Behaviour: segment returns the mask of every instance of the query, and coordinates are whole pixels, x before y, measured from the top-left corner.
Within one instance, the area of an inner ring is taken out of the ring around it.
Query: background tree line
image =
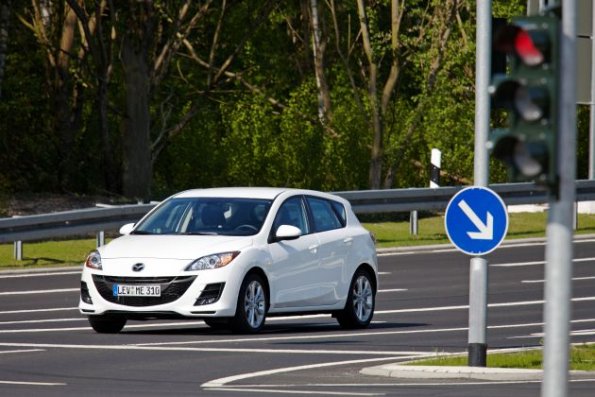
[[[133,198],[160,197],[184,188],[230,185],[271,185],[333,190],[427,186],[429,153],[433,146],[443,150],[444,184],[470,183],[473,171],[474,74],[475,52],[475,1],[468,0],[99,0],[1,0],[0,11],[0,189],[5,192],[38,191],[115,194]],[[494,1],[494,13],[500,17],[524,13],[525,0]],[[503,167],[493,164],[491,181],[504,181]],[[583,111],[581,132],[589,127]]]

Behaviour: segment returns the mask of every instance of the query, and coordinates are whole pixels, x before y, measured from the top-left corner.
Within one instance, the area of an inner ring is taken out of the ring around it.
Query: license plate
[[[161,285],[157,284],[153,285],[135,285],[113,284],[113,296],[147,297],[161,297]]]

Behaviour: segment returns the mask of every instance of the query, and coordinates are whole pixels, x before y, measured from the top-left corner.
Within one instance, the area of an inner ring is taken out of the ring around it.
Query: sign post
[[[450,240],[461,252],[474,256],[470,263],[469,322],[468,353],[470,366],[486,366],[487,354],[486,332],[487,326],[487,286],[488,282],[487,263],[485,258],[479,257],[496,249],[501,243],[505,237],[508,229],[508,214],[505,204],[497,194],[487,187],[475,186],[460,190],[450,201],[445,212],[445,229]]]

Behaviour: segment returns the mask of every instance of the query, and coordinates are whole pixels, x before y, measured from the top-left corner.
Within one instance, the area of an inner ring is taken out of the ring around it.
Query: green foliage
[[[319,2],[322,38],[325,45],[324,70],[332,106],[324,125],[318,118],[318,91],[314,75],[310,13],[307,3],[258,1],[228,2],[224,11],[221,2],[214,2],[191,30],[183,30],[204,2],[192,2],[185,20],[178,21],[183,1],[154,1],[153,30],[148,55],[151,79],[149,108],[153,146],[153,197],[160,198],[186,188],[231,185],[259,185],[288,186],[330,190],[367,189],[372,140],[372,125],[367,62],[362,45],[356,2],[336,2],[338,34],[335,30],[328,2]],[[126,94],[123,79],[124,64],[120,55],[121,37],[128,26],[129,8],[126,2],[104,10],[103,29],[94,39],[102,40],[109,65],[106,94],[108,113],[103,125],[98,109],[101,80],[98,70],[103,58],[88,48],[77,29],[64,78],[68,89],[59,92],[60,73],[48,66],[48,53],[56,54],[64,12],[53,13],[48,25],[49,42],[43,45],[24,22],[33,20],[32,2],[13,2],[0,112],[0,191],[57,191],[122,193],[121,181]],[[383,177],[394,171],[393,187],[427,186],[431,147],[443,152],[443,169],[448,175],[441,184],[462,184],[472,180],[473,166],[475,2],[459,1],[456,16],[444,15],[445,1],[421,0],[399,2],[404,11],[396,50],[391,49],[391,1],[365,2],[375,60],[378,64],[378,89],[381,93],[393,60],[398,60],[399,77],[384,116]],[[524,12],[525,0],[494,1],[493,14],[506,17]],[[585,173],[587,115],[579,113],[579,176]],[[177,46],[163,69],[154,68],[160,53],[166,46]],[[505,181],[505,174],[501,164],[492,164],[491,181]],[[70,111],[65,120],[59,118],[56,109],[60,99]],[[87,13],[95,11],[95,1],[83,1]],[[67,3],[58,0],[50,5],[62,11]],[[180,33],[185,34],[186,42],[175,42]],[[440,44],[447,27],[449,40]]]

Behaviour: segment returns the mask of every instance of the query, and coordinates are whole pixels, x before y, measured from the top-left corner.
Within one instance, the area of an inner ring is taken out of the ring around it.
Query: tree
[[[2,83],[4,79],[4,75],[6,59],[6,55],[8,40],[9,18],[11,7],[11,0],[4,0],[0,5],[0,100],[2,97]]]

